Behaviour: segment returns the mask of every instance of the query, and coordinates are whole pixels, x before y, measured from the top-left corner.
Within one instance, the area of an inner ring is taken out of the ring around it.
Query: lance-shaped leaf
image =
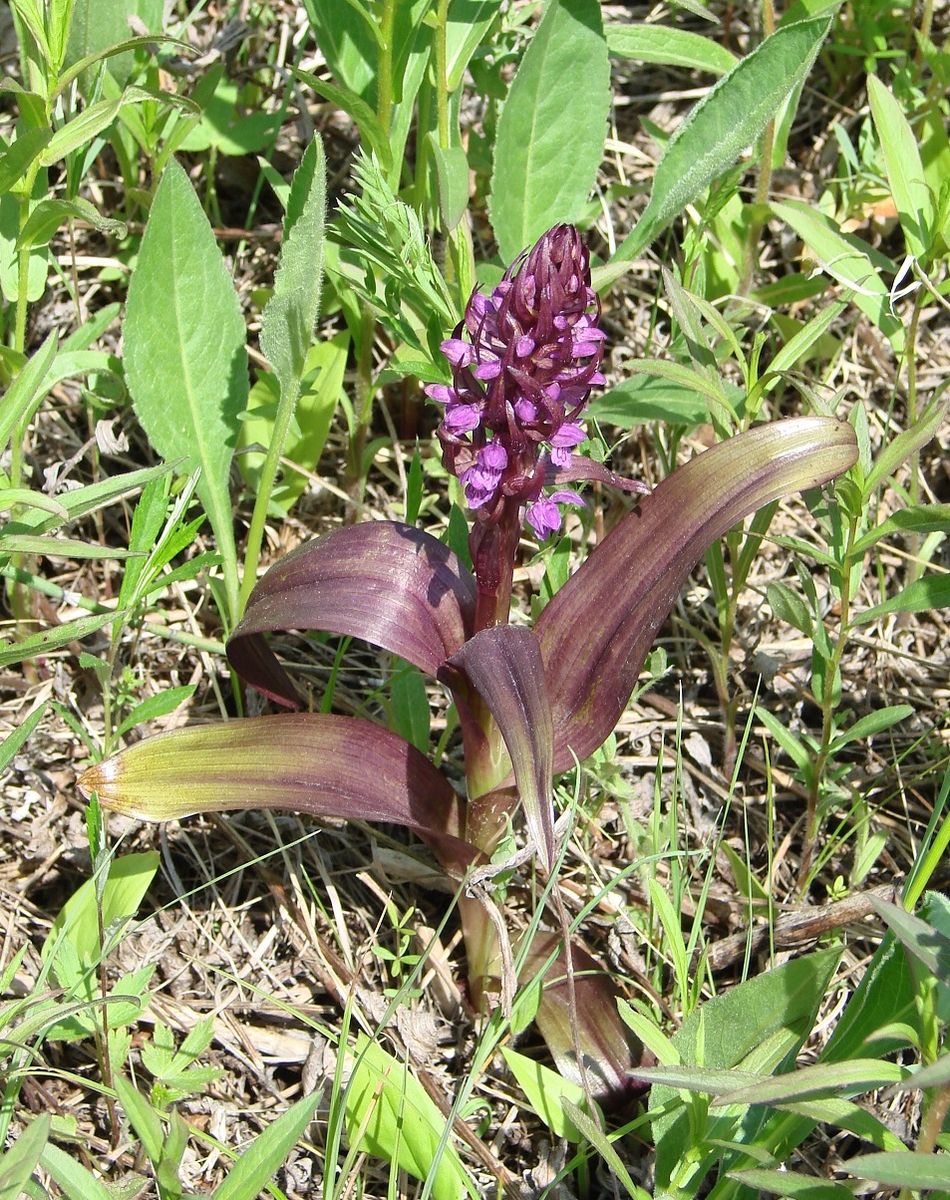
[[[532,941],[522,973],[522,981],[529,982],[542,970],[556,948],[558,954],[544,976],[535,1021],[562,1075],[576,1083],[583,1083],[576,1055],[575,1041],[579,1044],[591,1090],[598,1100],[617,1103],[643,1090],[632,1076],[642,1058],[643,1046],[619,1016],[616,988],[602,966],[585,950],[576,944],[571,945],[576,1009],[572,1013],[565,953],[558,934],[539,930]]]
[[[461,871],[475,853],[460,839],[460,800],[447,780],[420,752],[396,735],[364,719],[318,714],[287,714],[184,728],[146,739],[87,770],[78,783],[85,795],[96,792],[103,807],[145,820],[162,821],[202,812],[244,809],[292,809],[315,817],[390,822],[411,828],[430,844],[446,867]]]
[[[535,628],[541,647],[555,728],[555,771],[565,770],[594,752],[612,731],[631,694],[649,648],[687,578],[708,547],[745,516],[787,494],[824,483],[848,469],[857,460],[857,442],[850,426],[833,418],[802,417],[761,426],[710,449],[674,472],[620,522],[544,609]]]
[[[431,675],[462,646],[472,625],[475,589],[472,577],[448,548],[427,533],[397,522],[372,522],[340,529],[299,547],[272,566],[252,592],[247,609],[228,645],[229,661],[248,683],[281,704],[298,706],[295,690],[264,641],[263,634],[280,630],[318,630],[360,638],[398,655]]]
[[[553,727],[539,645],[533,633],[527,628],[504,625],[482,631],[466,643],[451,660],[449,665],[461,670],[486,703],[503,736],[509,754],[519,796],[523,804],[530,837],[546,869],[552,869],[555,854],[552,801]]]

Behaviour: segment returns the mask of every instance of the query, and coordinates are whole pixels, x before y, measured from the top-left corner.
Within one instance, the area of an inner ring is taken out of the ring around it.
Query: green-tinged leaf
[[[435,163],[440,215],[444,231],[449,232],[457,226],[468,205],[470,185],[468,159],[462,146],[441,147],[435,130],[428,133],[429,149]]]
[[[787,1033],[791,1051],[801,1045],[811,1028],[815,1012],[835,970],[840,951],[830,950],[804,956],[746,981],[701,1005],[686,1018],[673,1038],[683,1065],[722,1069],[733,1068],[773,1036]],[[658,1186],[666,1186],[680,1157],[683,1139],[686,1135],[687,1116],[682,1110],[664,1111],[676,1094],[663,1084],[651,1088],[649,1108],[657,1114],[652,1126],[657,1148],[656,1170]]]
[[[844,746],[854,741],[873,736],[908,718],[916,711],[912,705],[904,704],[883,707],[859,719],[833,739],[830,748],[832,754],[836,753]]]
[[[576,1045],[580,1046],[586,1071],[586,1083],[595,1099],[608,1103],[622,1102],[638,1089],[631,1077],[642,1056],[642,1044],[618,1012],[618,989],[608,973],[582,946],[571,944],[576,1007],[572,1005],[566,957],[558,935],[539,930],[528,948],[519,984],[530,983],[555,955],[543,978],[535,1020],[561,1075],[579,1086],[586,1084],[576,1060]]]
[[[51,1118],[48,1114],[42,1114],[29,1123],[10,1149],[0,1155],[0,1200],[17,1200],[26,1185],[37,1165],[49,1138]]]
[[[501,10],[501,0],[449,0],[446,27],[446,82],[449,93],[455,93],[461,85],[465,72],[474,53],[485,40],[489,29]]]
[[[654,1067],[636,1069],[636,1078],[654,1085],[660,1084],[670,1088],[714,1096],[727,1094],[742,1086],[760,1082],[764,1077],[739,1070],[729,1070],[698,1066],[666,1065]]]
[[[695,387],[672,379],[640,375],[623,381],[591,402],[586,412],[589,417],[626,429],[633,428],[650,421],[663,421],[670,424],[698,425],[709,420],[710,401],[697,392]]]
[[[293,178],[284,225],[284,234],[272,296],[262,315],[260,343],[279,380],[283,394],[296,389],[304,372],[320,302],[323,274],[324,227],[326,208],[326,170],[322,143],[316,135],[307,148]]]
[[[853,430],[845,423],[829,418],[798,418],[752,429],[700,455],[668,477],[610,533],[541,613],[535,628],[542,650],[555,727],[555,771],[569,769],[575,759],[590,756],[613,730],[634,687],[646,655],[688,575],[710,545],[746,515],[791,492],[817,486],[851,467],[858,454]]]
[[[608,23],[604,30],[610,54],[616,57],[633,59],[639,61],[699,70],[721,75],[733,69],[739,61],[734,54],[710,38],[682,29],[654,24],[637,23],[621,24]]]
[[[580,1141],[581,1135],[564,1111],[563,1102],[565,1098],[581,1109],[586,1102],[583,1089],[544,1065],[508,1047],[501,1047],[501,1054],[535,1112],[556,1137],[575,1142]]]
[[[893,266],[872,248],[854,235],[842,232],[834,220],[803,201],[791,199],[782,202],[773,202],[770,206],[774,214],[787,223],[798,235],[826,273],[852,291],[854,302],[890,340],[896,352],[901,352],[904,344],[904,330],[900,320],[892,313],[889,287],[882,276],[883,272],[893,270]]]
[[[53,131],[48,128],[30,128],[22,130],[14,141],[9,144],[4,144],[0,158],[0,194],[8,192],[25,176],[30,166],[43,151],[53,135]]]
[[[303,380],[294,415],[295,420],[283,449],[282,459],[299,465],[308,471],[316,468],[325,446],[341,394],[350,345],[349,333],[345,329],[328,341],[321,341],[311,346],[306,359]],[[248,415],[241,423],[240,440],[242,446],[271,445],[280,391],[276,378],[270,374],[260,377],[251,390]],[[309,481],[305,474],[288,468],[269,497],[271,508],[286,514],[307,488]],[[255,451],[245,451],[238,456],[238,465],[252,492],[257,493],[264,455]]]
[[[903,1143],[880,1120],[853,1101],[836,1098],[825,1098],[791,1102],[780,1106],[783,1111],[804,1117],[813,1122],[819,1122],[845,1130],[884,1150],[903,1150]]]
[[[140,31],[143,24],[150,33],[157,34],[162,32],[163,0],[75,0],[69,34],[66,64],[81,71],[90,67],[111,48],[128,40],[133,31],[129,18],[136,18]],[[107,58],[105,67],[121,86],[125,84],[134,65],[131,52]],[[82,80],[84,91],[88,91],[94,83],[94,73],[89,70]]]
[[[8,488],[0,486],[0,511],[8,511],[18,506],[33,508],[52,514],[61,520],[65,520],[68,515],[67,510],[53,497],[25,488]]]
[[[97,890],[101,907],[102,929],[108,930],[131,919],[137,911],[157,871],[160,859],[157,852],[148,851],[115,857],[109,865],[104,885],[99,889],[97,879],[87,880],[66,903],[56,918],[40,952],[44,961],[56,957],[62,940],[67,941],[80,963],[86,965],[97,963],[104,950],[100,943]]]
[[[812,636],[814,619],[805,602],[799,594],[789,586],[779,581],[767,584],[766,592],[770,607],[777,618],[784,621],[808,637]]]
[[[790,1171],[761,1168],[750,1168],[742,1170],[729,1172],[728,1177],[747,1187],[795,1200],[853,1200],[853,1191],[844,1185]]]
[[[0,288],[3,298],[11,305],[17,304],[20,292],[19,259],[14,246],[20,229],[20,198],[11,193],[0,194]],[[45,290],[51,263],[49,251],[45,247],[29,251],[26,298],[30,304],[39,300]]]
[[[422,753],[427,753],[429,746],[430,724],[430,703],[424,679],[418,669],[404,662],[394,673],[391,686],[392,729]]]
[[[20,424],[29,420],[45,395],[44,380],[56,356],[58,338],[54,330],[46,339],[40,347],[24,364],[6,393],[0,414],[0,447],[5,447],[12,434]]]
[[[489,208],[492,225],[503,260],[511,261],[555,223],[576,221],[585,206],[601,162],[610,102],[609,60],[598,0],[551,0],[524,55],[498,120]]]
[[[743,150],[754,144],[787,95],[807,76],[830,26],[830,17],[822,16],[784,26],[771,35],[727,73],[694,108],[671,137],[656,170],[649,204],[635,227],[605,266],[594,272],[594,285],[600,290],[607,288],[671,221],[713,181],[735,162]]]
[[[232,282],[216,244],[214,234],[184,170],[172,159],[166,167],[154,199],[130,288],[124,333],[126,371],[135,409],[155,450],[168,460],[187,454],[182,470],[187,473],[199,465],[203,472],[197,488],[224,560],[230,604],[237,604],[237,571],[228,476],[238,430],[238,416],[246,406],[248,386],[244,323]]]
[[[679,1054],[672,1042],[652,1020],[632,1007],[628,1002],[621,1000],[618,1006],[621,1017],[661,1066],[676,1066],[679,1062]]]
[[[50,141],[39,157],[40,164],[45,167],[50,166],[91,142],[96,136],[112,124],[123,105],[123,97],[112,99],[104,99],[91,104],[54,133]]]
[[[292,73],[301,81],[352,118],[359,128],[364,144],[372,150],[387,176],[392,167],[392,153],[390,141],[376,113],[370,105],[357,94],[345,86],[321,79],[311,73],[298,69],[292,69]]]
[[[950,980],[950,939],[937,929],[900,907],[870,893],[869,898],[876,911],[909,953],[938,980]]]
[[[608,1168],[614,1181],[621,1184],[632,1200],[649,1200],[649,1194],[633,1181],[623,1161],[602,1129],[591,1117],[565,1097],[562,1102],[566,1114],[599,1154]]]
[[[857,1059],[844,1062],[813,1065],[766,1079],[745,1083],[725,1092],[717,1091],[720,1104],[774,1104],[789,1103],[821,1096],[834,1096],[840,1093],[860,1093],[902,1081],[905,1072],[898,1064],[870,1059]]]
[[[47,698],[38,698],[30,712],[11,733],[6,736],[0,744],[0,772],[5,770],[18,752],[26,742],[43,717],[51,701]]]
[[[854,554],[863,554],[881,540],[892,536],[913,533],[950,532],[950,504],[922,504],[910,506],[895,513],[856,541],[853,547]]]
[[[164,1131],[160,1117],[151,1104],[123,1074],[118,1074],[112,1082],[123,1109],[149,1160],[156,1165],[161,1161],[164,1139]]]
[[[18,238],[18,246],[22,248],[45,246],[67,219],[77,219],[87,222],[101,233],[118,238],[125,237],[126,227],[124,222],[103,216],[88,200],[78,197],[72,200],[60,199],[43,199],[32,211]]]
[[[94,1175],[71,1154],[50,1143],[44,1149],[40,1159],[41,1164],[62,1191],[67,1200],[115,1200],[113,1193],[104,1182]]]
[[[272,145],[280,129],[281,113],[258,108],[243,112],[240,100],[240,84],[225,75],[223,65],[217,64],[217,76],[208,76],[208,84],[214,83],[214,91],[202,108],[200,119],[180,140],[175,149],[191,153],[204,152],[210,149],[225,155],[238,156],[258,153]]]
[[[555,855],[553,797],[553,728],[539,644],[532,630],[511,625],[500,625],[477,633],[460,648],[446,666],[462,671],[476,693],[482,697],[503,736],[511,762],[516,785],[524,811],[530,839],[546,871],[552,870]]]
[[[16,642],[0,643],[0,666],[9,666],[53,652],[70,643],[86,637],[112,622],[122,614],[117,610],[78,618],[60,625],[27,636]]]
[[[933,237],[934,199],[927,184],[915,134],[895,97],[876,75],[868,75],[868,94],[873,122],[882,148],[888,184],[896,206],[909,253],[920,259],[926,258],[930,251]]]
[[[129,557],[131,552],[127,550],[110,548],[73,539],[55,538],[23,534],[9,534],[0,532],[0,550],[7,553],[27,553],[44,555],[51,558],[84,560],[95,559],[113,559],[120,560]]]
[[[950,1082],[950,1052],[927,1066],[917,1070],[898,1085],[897,1090],[902,1091],[931,1088],[941,1086]]]
[[[295,1145],[302,1138],[322,1099],[322,1091],[318,1091],[298,1101],[258,1135],[232,1164],[225,1179],[211,1193],[210,1200],[254,1200],[272,1181],[274,1176],[287,1159]]]
[[[860,1179],[869,1180],[892,1187],[944,1191],[950,1188],[950,1152],[929,1154],[912,1150],[903,1153],[885,1152],[854,1157],[847,1160],[845,1166],[850,1173]]]
[[[882,603],[852,617],[852,624],[858,626],[877,620],[882,617],[902,612],[923,612],[950,606],[950,576],[942,575],[930,575],[917,580],[909,584],[894,596]]]
[[[279,703],[297,706],[296,692],[261,635],[285,629],[319,630],[362,638],[402,657],[429,675],[435,675],[446,659],[461,647],[472,627],[475,595],[474,580],[448,548],[424,532],[397,522],[372,522],[340,529],[301,546],[275,563],[254,588],[244,616],[227,645],[230,661],[247,682]]]
[[[436,1157],[445,1125],[445,1118],[406,1064],[392,1057],[378,1044],[361,1035],[357,1040],[353,1069],[344,1097],[348,1134],[361,1149],[396,1165],[417,1179],[427,1180],[434,1174],[430,1194],[437,1200],[457,1200],[461,1196],[474,1193],[459,1155],[451,1143],[446,1144],[436,1166]]]
[[[945,420],[950,404],[950,396],[941,393],[929,404],[916,423],[890,440],[877,457],[864,485],[864,497],[870,496],[876,488],[893,474],[897,468],[932,439]]]
[[[157,719],[172,712],[194,694],[195,684],[173,687],[148,698],[136,705],[129,714],[119,725],[115,733],[116,737],[121,738],[128,732],[144,722]]]
[[[103,478],[96,483],[59,493],[57,499],[67,512],[67,519],[71,521],[102,509],[111,503],[134,494],[151,481],[169,473],[175,464],[159,464],[157,466]],[[22,516],[18,522],[19,526],[28,526],[35,532],[46,532],[62,523],[62,518],[39,514]]]
[[[446,864],[464,862],[470,857],[465,843],[459,842],[459,799],[447,781],[421,753],[396,735],[364,719],[317,714],[290,714],[179,729],[142,741],[86,771],[79,784],[86,795],[96,792],[103,807],[145,820],[162,821],[201,812],[250,809],[293,809],[320,818],[391,822],[408,827],[435,846]]]

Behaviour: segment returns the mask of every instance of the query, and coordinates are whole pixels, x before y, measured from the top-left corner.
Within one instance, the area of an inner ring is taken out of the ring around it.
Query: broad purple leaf
[[[280,630],[318,630],[360,638],[398,655],[431,675],[462,645],[472,625],[475,591],[473,578],[444,545],[422,531],[397,522],[370,522],[340,529],[300,546],[272,566],[253,590],[245,614],[227,645],[231,664],[247,682],[277,702],[296,708],[299,700],[292,685],[262,636]]]
[[[632,1077],[642,1058],[643,1046],[620,1017],[617,1005],[618,992],[608,972],[584,949],[575,943],[571,944],[576,1010],[572,1015],[566,969],[566,958],[559,935],[540,930],[532,941],[521,976],[521,983],[529,982],[544,966],[557,946],[557,956],[544,977],[536,1023],[562,1075],[578,1084],[582,1082],[575,1049],[574,1025],[576,1020],[577,1035],[592,1092],[597,1099],[608,1104],[620,1102],[643,1090]]]
[[[524,808],[529,834],[546,869],[552,869],[555,849],[554,842],[552,796],[553,728],[538,640],[529,629],[504,624],[483,631],[468,641],[453,657],[447,665],[460,669],[485,702],[500,730],[507,747],[518,792]]]
[[[613,730],[631,694],[648,651],[687,577],[710,545],[751,512],[784,495],[827,482],[855,464],[858,449],[851,426],[832,418],[807,417],[780,421],[757,428],[717,445],[675,471],[618,524],[545,608],[536,625],[548,685],[555,730],[555,771],[565,770],[594,752]]]
[[[201,812],[240,809],[291,809],[317,817],[389,822],[411,828],[432,846],[445,866],[460,872],[475,853],[460,837],[461,802],[446,778],[417,750],[398,736],[364,719],[330,715],[286,714],[183,728],[143,740],[86,771],[78,783],[85,795],[95,791],[105,808],[150,821],[162,821]]]

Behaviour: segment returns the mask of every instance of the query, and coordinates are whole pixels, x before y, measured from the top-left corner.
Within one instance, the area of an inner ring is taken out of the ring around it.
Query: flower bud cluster
[[[526,520],[540,539],[556,531],[561,525],[560,503],[584,504],[574,490],[561,489],[545,496],[543,488],[571,467],[572,451],[587,437],[581,417],[592,387],[605,382],[600,370],[605,335],[598,325],[601,306],[591,286],[588,254],[575,227],[566,224],[553,227],[511,266],[489,297],[476,289],[469,300],[463,321],[441,348],[452,367],[453,385],[435,384],[425,390],[431,398],[444,405],[444,415],[438,431],[447,468],[461,480],[467,501],[480,523],[497,523],[513,500],[524,506]]]

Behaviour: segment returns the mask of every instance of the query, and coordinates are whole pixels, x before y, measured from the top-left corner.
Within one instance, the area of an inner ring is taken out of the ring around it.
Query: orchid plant
[[[583,414],[591,389],[602,383],[604,338],[586,250],[573,226],[555,226],[513,264],[491,293],[473,292],[457,330],[442,345],[453,380],[426,389],[443,410],[438,432],[446,467],[459,481],[471,513],[471,571],[436,537],[400,522],[378,521],[338,529],[300,547],[273,565],[259,582],[227,647],[230,663],[249,685],[287,710],[302,707],[297,691],[265,639],[283,630],[316,630],[361,638],[406,660],[450,689],[464,740],[465,796],[409,742],[366,719],[300,711],[177,730],[141,742],[86,771],[80,786],[113,810],[155,821],[228,808],[289,808],[315,816],[399,823],[422,837],[448,874],[469,884],[459,892],[472,1004],[481,1009],[511,980],[503,930],[471,881],[482,878],[521,810],[526,828],[525,850],[546,874],[555,868],[558,836],[552,780],[595,752],[611,734],[632,693],[648,651],[687,577],[709,546],[748,514],[789,492],[821,485],[849,468],[858,456],[852,427],[827,416],[789,419],[754,428],[697,456],[652,490],[577,452],[586,437]],[[583,947],[565,942],[563,930],[541,928],[520,957],[528,979],[556,954],[559,961],[541,995],[536,1020],[561,1070],[604,1100],[625,1092],[640,1052],[617,1013],[615,986]],[[511,619],[513,571],[525,522],[540,540],[560,529],[564,507],[586,503],[573,486],[592,479],[643,497],[594,549],[529,627]]]

